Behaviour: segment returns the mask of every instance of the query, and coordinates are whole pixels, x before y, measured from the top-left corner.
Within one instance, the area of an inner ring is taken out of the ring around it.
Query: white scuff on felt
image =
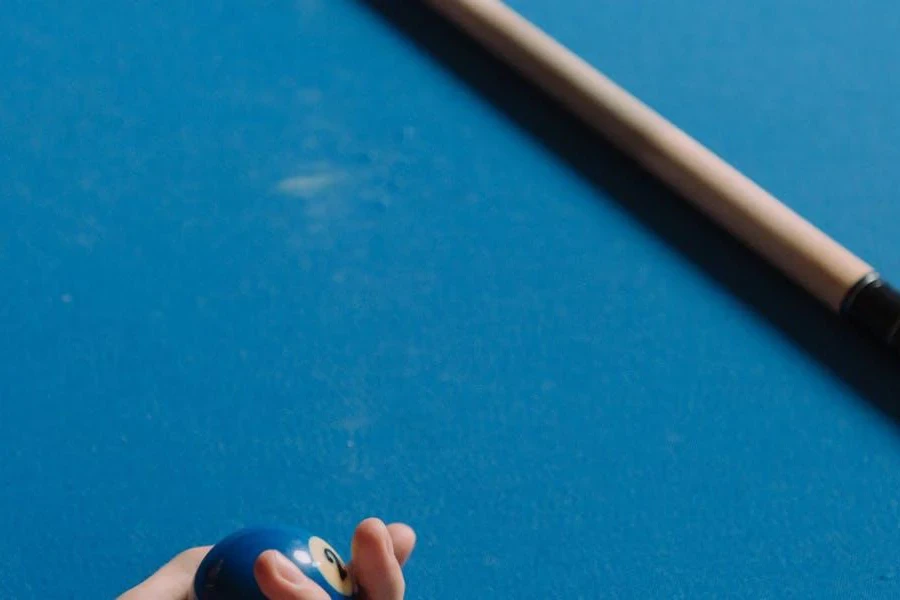
[[[317,171],[294,175],[283,179],[277,183],[276,188],[279,193],[295,197],[304,198],[312,198],[333,187],[341,181],[344,177],[344,173],[336,170],[319,170]]]

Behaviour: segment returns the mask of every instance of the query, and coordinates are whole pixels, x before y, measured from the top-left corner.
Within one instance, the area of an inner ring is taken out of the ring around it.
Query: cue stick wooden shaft
[[[499,0],[423,0],[434,10],[466,32],[557,100],[736,237],[757,252],[836,313],[840,313],[855,288],[878,277],[872,266],[846,249],[691,137]]]

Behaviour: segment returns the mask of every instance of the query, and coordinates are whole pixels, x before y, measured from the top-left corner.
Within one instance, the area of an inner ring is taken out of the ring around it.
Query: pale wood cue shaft
[[[863,280],[876,277],[873,267],[836,242],[712,152],[620,87],[593,67],[499,0],[423,0],[429,5],[522,73],[684,197],[834,311],[839,313],[849,293]]]

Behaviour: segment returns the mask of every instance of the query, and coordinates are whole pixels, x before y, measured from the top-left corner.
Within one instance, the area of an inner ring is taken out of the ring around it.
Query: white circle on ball
[[[349,569],[334,548],[321,538],[314,536],[309,539],[308,545],[314,566],[333,589],[346,596],[351,596],[354,590],[354,584]]]

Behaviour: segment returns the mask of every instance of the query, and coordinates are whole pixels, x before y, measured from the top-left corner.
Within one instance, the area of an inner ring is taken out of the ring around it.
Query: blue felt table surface
[[[900,393],[896,364],[765,266],[471,44],[409,1],[301,0],[246,3],[4,2],[0,17],[0,598],[112,598],[183,548],[216,540],[241,525],[287,521],[314,530],[346,552],[354,523],[370,514],[413,524],[421,539],[408,571],[409,598],[894,598],[900,591],[900,431],[890,413]],[[511,4],[891,277],[900,280],[900,171],[900,4],[884,0],[655,3],[519,0]]]

